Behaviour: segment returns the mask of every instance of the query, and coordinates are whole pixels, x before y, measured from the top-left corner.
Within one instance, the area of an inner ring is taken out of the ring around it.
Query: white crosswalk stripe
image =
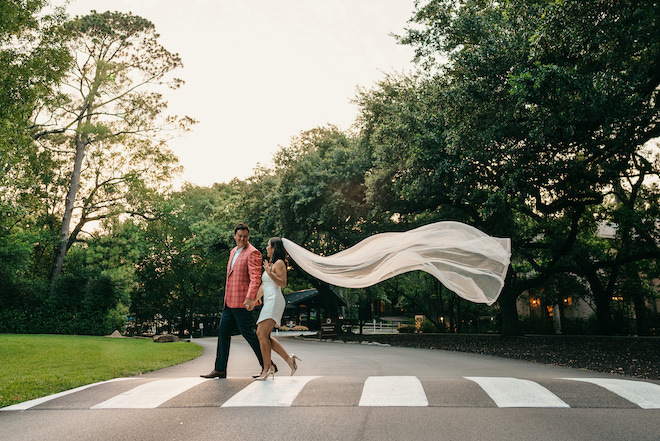
[[[172,379],[157,380],[136,387],[92,407],[92,409],[147,408],[155,408],[172,398],[199,384],[208,380],[204,378],[176,378]]]
[[[428,401],[421,383],[417,377],[411,376],[383,376],[377,377],[371,376],[365,381],[361,397],[359,402],[359,406],[428,406]]]
[[[610,392],[643,409],[660,409],[660,385],[645,381],[637,381],[613,378],[561,378],[556,380],[575,382],[590,383],[604,389],[600,391],[584,386],[584,394],[577,393],[573,390],[566,399],[570,401],[571,407],[554,393],[534,381],[507,377],[462,377],[480,386],[466,389],[465,400],[456,388],[470,383],[438,381],[426,378],[422,381],[414,376],[370,376],[362,383],[358,381],[342,381],[332,377],[308,376],[280,377],[274,379],[250,382],[246,379],[233,379],[228,389],[222,381],[212,381],[197,377],[153,380],[135,387],[115,385],[111,387],[109,383],[138,378],[121,378],[93,384],[2,408],[0,411],[22,411],[38,407],[42,409],[76,407],[74,398],[62,398],[81,391],[86,401],[97,395],[101,396],[100,401],[110,396],[110,390],[125,391],[91,407],[91,409],[150,409],[164,405],[172,407],[197,403],[200,397],[221,393],[222,399],[210,398],[205,406],[236,407],[292,407],[298,398],[299,405],[322,405],[327,394],[342,396],[340,405],[355,405],[363,407],[419,407],[475,404],[489,407],[496,406],[502,408],[558,408],[599,406],[592,399],[593,395],[603,397]],[[561,395],[567,388],[551,381],[553,390]],[[309,394],[302,393],[309,382],[321,378],[309,387]],[[349,389],[335,390],[337,384],[347,385]],[[82,391],[96,386],[100,389],[96,392],[86,392]],[[443,396],[443,388],[446,384],[451,393]],[[188,394],[191,389],[208,381],[205,385]],[[237,384],[244,388],[234,393]],[[180,397],[175,401],[164,404],[175,397]],[[484,399],[487,395],[492,401]]]
[[[29,409],[52,400],[84,390],[94,386],[101,385],[107,383],[126,380],[130,380],[132,378],[118,378],[86,385],[58,393],[35,399],[23,402],[2,408],[0,410],[5,411],[20,411]]]
[[[660,409],[660,385],[645,382],[619,379],[593,378],[563,378],[566,380],[580,381],[595,384],[608,390],[636,404],[643,409]]]
[[[551,392],[537,383],[527,380],[504,377],[463,377],[469,380],[476,382],[495,402],[497,406],[502,408],[519,407],[545,407],[554,408],[571,407]]]
[[[294,377],[278,377],[273,380],[255,381],[245,388],[233,396],[220,407],[290,407],[295,399],[306,384],[310,381],[320,377],[314,376],[298,376]]]

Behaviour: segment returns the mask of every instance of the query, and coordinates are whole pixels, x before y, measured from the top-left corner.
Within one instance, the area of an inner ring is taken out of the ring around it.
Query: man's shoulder
[[[251,254],[257,252],[255,253],[260,253],[260,251],[255,247],[252,244],[248,243],[245,248],[245,250],[246,252]]]

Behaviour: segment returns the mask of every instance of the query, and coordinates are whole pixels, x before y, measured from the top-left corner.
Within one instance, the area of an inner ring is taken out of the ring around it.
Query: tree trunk
[[[593,294],[596,307],[597,333],[601,335],[613,335],[614,324],[611,311],[611,293],[609,287],[613,287],[613,283],[609,283],[607,290],[603,285],[595,271],[589,271],[587,274],[587,278]],[[614,268],[613,273],[610,277],[616,278],[616,271]]]
[[[458,329],[456,321],[456,302],[457,296],[454,295],[450,297],[448,301],[449,305],[448,308],[449,312],[449,316],[448,320],[449,320],[450,333],[457,333]]]
[[[189,330],[189,336],[191,339],[195,331],[194,324],[194,317],[195,301],[194,288],[191,288],[187,294],[189,301],[188,308],[184,308],[182,312],[182,321],[179,333],[179,338],[185,338],[185,329]]]
[[[339,308],[337,299],[335,293],[331,291],[330,285],[326,283],[321,281],[317,281],[314,285],[315,287],[321,295],[322,302],[325,312],[325,318],[330,318],[336,323],[338,323],[339,317]],[[320,312],[317,312],[317,319],[320,325],[321,316]]]
[[[505,285],[501,294],[498,300],[502,317],[502,332],[504,336],[519,336],[523,335],[517,311],[516,302],[518,295],[515,291]]]
[[[78,135],[76,135],[76,152],[74,166],[71,178],[70,186],[67,194],[64,212],[62,219],[58,244],[56,250],[50,280],[52,287],[61,274],[66,254],[70,246],[69,241],[70,226],[72,218],[76,198],[80,183],[80,178],[83,161],[85,154],[86,142]]]
[[[457,329],[457,333],[464,333],[465,331],[464,321],[462,307],[462,303],[461,299],[457,299],[456,306],[456,315]]]
[[[641,290],[637,289],[632,292],[632,296],[634,303],[636,320],[637,336],[651,336],[651,327],[648,318],[648,313],[645,300]]]

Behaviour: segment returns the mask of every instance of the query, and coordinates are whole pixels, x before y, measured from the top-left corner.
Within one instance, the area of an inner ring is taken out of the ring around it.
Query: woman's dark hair
[[[278,260],[283,260],[286,265],[286,254],[283,243],[281,238],[277,237],[270,238],[271,247],[273,248],[273,254],[269,262],[274,263]]]

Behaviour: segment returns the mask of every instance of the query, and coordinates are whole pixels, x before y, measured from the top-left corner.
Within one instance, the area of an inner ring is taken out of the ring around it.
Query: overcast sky
[[[370,87],[387,73],[411,71],[413,52],[411,47],[398,45],[390,33],[401,33],[414,9],[413,0],[72,0],[67,9],[70,15],[86,15],[90,10],[131,12],[153,22],[165,48],[180,55],[185,66],[174,74],[187,83],[168,98],[170,113],[181,116],[188,115],[199,121],[187,135],[171,142],[170,146],[184,167],[183,180],[203,186],[249,177],[258,163],[268,165],[279,146],[289,146],[291,138],[306,130],[330,123],[346,131],[357,116],[357,108],[350,102],[355,96],[357,87]]]

